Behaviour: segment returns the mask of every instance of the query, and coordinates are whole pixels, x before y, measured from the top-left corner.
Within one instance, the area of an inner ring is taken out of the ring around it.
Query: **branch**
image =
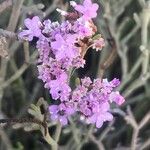
[[[72,131],[74,139],[77,145],[79,145],[80,141],[78,129],[77,130],[76,126],[71,118],[69,118],[69,119],[71,126]]]
[[[12,0],[6,0],[0,4],[0,13],[1,13],[6,9],[12,5]]]
[[[24,0],[20,0],[18,1],[19,0],[15,1],[15,5],[14,3],[11,15],[7,29],[7,30],[11,31],[15,31],[16,26],[20,15],[20,13]]]
[[[19,70],[7,80],[1,84],[0,89],[3,89],[10,85],[10,84],[20,77],[29,66],[31,64],[29,64],[25,62],[20,68],[21,69],[17,69]],[[32,60],[37,57],[37,51],[33,53],[31,57],[31,61]]]
[[[142,146],[141,145],[140,150],[144,150],[150,146],[150,137],[148,140],[144,142]]]
[[[104,73],[106,70],[107,69],[111,66],[115,59],[117,55],[117,54],[115,46],[112,50],[112,51],[109,55],[107,59],[102,63],[100,63],[100,67],[98,68],[100,68],[98,73],[98,77],[103,78],[104,74]]]
[[[3,36],[7,38],[17,39],[17,34],[13,32],[5,30],[4,30],[0,28],[0,36]]]
[[[29,63],[30,59],[29,48],[29,43],[30,42],[26,41],[23,43],[24,51],[25,63]]]
[[[135,118],[130,108],[131,107],[128,107],[127,112],[128,112],[128,116],[125,117],[125,119],[127,122],[128,123],[132,126],[133,130],[133,133],[131,143],[131,150],[136,150],[137,146],[138,136],[141,129],[149,122],[150,118],[150,112],[148,112],[145,116],[140,122],[138,125],[137,120],[136,122]],[[149,140],[148,143],[149,145]],[[147,143],[146,144],[147,146]]]
[[[98,146],[99,150],[105,150],[104,146],[101,141],[98,141],[95,137],[95,136],[91,134],[90,137],[91,140]]]
[[[150,73],[147,73],[146,76],[140,77],[134,81],[133,81],[131,85],[129,86],[128,87],[123,93],[123,94],[125,98],[129,96],[129,95],[133,93],[133,91],[134,91],[145,84],[146,82],[150,77]]]
[[[148,3],[150,2],[148,0],[146,3],[145,1],[145,6],[143,6],[143,8],[141,16],[141,36],[142,42],[141,44],[143,48],[141,49],[143,57],[142,72],[144,76],[148,71],[149,69],[149,64],[150,60],[149,62],[150,56],[148,46],[148,28],[150,21],[150,7]]]
[[[107,59],[102,63],[100,63],[99,68],[98,77],[102,78],[104,74],[104,73],[114,61],[117,55],[116,47],[117,49],[116,44],[116,43],[110,29],[109,22],[108,18],[106,17],[105,16],[105,21],[107,25],[107,30],[109,34],[110,38],[109,40],[108,38],[108,41],[112,48],[112,50],[108,57],[109,58],[105,58]]]
[[[114,121],[113,121],[108,124],[108,125],[101,134],[99,138],[99,141],[103,141],[104,139],[104,137],[105,139],[108,134],[113,128],[112,125],[113,127]]]
[[[58,5],[58,4],[60,0],[53,0],[53,2],[51,6],[45,11],[45,15],[44,18],[48,16],[49,14],[55,10]]]
[[[58,122],[56,128],[55,134],[54,138],[56,142],[58,142],[60,137],[62,127],[60,123],[61,122]]]
[[[0,119],[0,124],[5,124],[9,125],[15,123],[35,123],[39,125],[42,125],[45,129],[45,127],[44,123],[39,120],[31,118],[18,118],[20,119],[16,118],[10,118],[8,119]]]

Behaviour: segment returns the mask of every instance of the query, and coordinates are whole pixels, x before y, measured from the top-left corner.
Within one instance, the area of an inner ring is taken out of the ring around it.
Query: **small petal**
[[[62,125],[67,125],[68,123],[68,122],[67,118],[63,117],[60,117],[59,120]]]
[[[122,97],[118,91],[117,92],[113,92],[110,94],[110,98],[109,98],[112,103],[113,100],[116,104],[121,105],[125,102],[125,98],[124,100],[123,95]]]
[[[53,105],[49,106],[49,111],[52,115],[53,114],[58,112],[58,106],[56,105]]]
[[[103,121],[99,118],[96,122],[96,126],[97,128],[101,128],[103,124]]]

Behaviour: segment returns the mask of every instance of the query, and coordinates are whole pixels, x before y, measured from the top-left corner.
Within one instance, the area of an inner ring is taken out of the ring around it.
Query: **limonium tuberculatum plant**
[[[41,22],[39,16],[35,16],[32,18],[27,18],[24,22],[27,29],[24,30],[18,35],[20,39],[24,40],[31,41],[36,37],[38,39],[36,45],[39,53],[38,64],[37,66],[39,74],[38,78],[42,80],[54,100],[58,101],[58,105],[49,105],[49,112],[51,120],[55,121],[59,121],[63,125],[68,125],[68,118],[78,113],[83,121],[88,124],[95,124],[97,128],[101,127],[105,121],[112,121],[113,116],[110,112],[110,104],[114,102],[118,105],[120,105],[126,100],[122,97],[119,92],[114,90],[121,82],[115,78],[110,82],[106,79],[97,78],[92,81],[89,77],[87,77],[80,79],[80,83],[73,89],[70,85],[70,79],[71,73],[70,73],[73,69],[77,69],[84,66],[86,62],[85,63],[84,57],[88,49],[91,48],[96,49],[96,51],[101,50],[105,45],[104,39],[102,38],[100,34],[97,34],[97,29],[92,20],[92,19],[96,18],[98,9],[99,8],[98,4],[94,3],[90,0],[84,0],[82,4],[78,4],[71,0],[70,5],[74,8],[74,12],[66,12],[62,10],[58,9],[57,10],[61,15],[65,16],[66,20],[60,23],[58,22],[53,22],[48,19]]]

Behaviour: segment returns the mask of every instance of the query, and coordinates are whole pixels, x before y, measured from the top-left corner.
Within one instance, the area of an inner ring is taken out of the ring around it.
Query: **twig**
[[[61,122],[58,122],[56,128],[55,134],[54,138],[57,143],[59,140],[59,139],[61,132],[62,127],[60,123]]]
[[[5,30],[4,30],[0,28],[0,35],[8,38],[17,39],[17,35],[13,32]]]
[[[24,51],[25,63],[29,63],[30,58],[29,54],[30,56],[29,51],[29,43],[30,42],[26,41],[23,43]]]
[[[6,38],[2,36],[0,36],[0,56],[2,56],[4,58],[8,58],[8,46],[6,40]]]
[[[134,91],[145,84],[146,81],[150,78],[150,74],[148,72],[147,76],[143,77],[145,78],[141,77],[140,77],[133,82],[132,83],[123,93],[124,96],[127,97],[131,94],[132,94],[133,90]]]
[[[19,17],[21,8],[23,4],[23,1],[25,0],[17,0],[13,6],[12,13],[11,12],[11,17],[10,17],[8,25],[7,30],[11,31],[15,31],[16,26],[18,22]],[[7,70],[8,60],[4,59],[2,59],[1,64],[0,71],[2,72],[1,77],[2,81],[1,79],[2,83],[5,79],[6,74]],[[0,110],[1,108],[1,100],[3,96],[4,92],[3,89],[0,89]],[[8,45],[10,44],[10,40],[8,40]]]
[[[32,14],[40,16],[44,16],[44,12],[42,10],[45,6],[41,3],[37,3],[39,4],[28,5],[30,6],[25,6],[22,8],[22,12],[23,14],[27,14],[31,15]]]
[[[129,41],[134,34],[138,31],[140,27],[139,24],[135,24],[137,25],[130,31],[131,32],[127,34],[129,35],[125,36],[125,38],[123,38],[122,43],[125,44]]]
[[[47,126],[46,129],[46,135],[45,132],[42,127],[41,131],[43,136],[46,142],[50,145],[51,145],[52,149],[53,150],[58,150],[58,146],[56,141],[50,136],[49,131]]]
[[[116,47],[117,49],[115,41],[110,29],[109,23],[109,19],[106,17],[105,16],[105,21],[107,26],[107,30],[108,32],[110,37],[110,41],[109,41],[112,48],[112,50],[107,59],[102,63],[100,63],[99,68],[98,77],[102,78],[106,69],[112,64],[115,59],[117,55]]]
[[[49,14],[55,10],[58,5],[58,2],[61,0],[53,0],[53,2],[51,6],[45,11],[45,15],[44,18],[48,16]]]
[[[136,150],[137,144],[137,140],[139,132],[139,130],[138,129],[134,129],[133,131],[132,138],[131,146],[131,150]]]
[[[40,83],[36,83],[34,87],[31,95],[28,102],[26,102],[24,106],[21,110],[16,116],[16,117],[20,117],[24,115],[26,112],[26,111],[33,102],[34,104],[34,100],[35,101],[37,97],[41,86],[40,87]]]
[[[131,70],[127,76],[126,75],[126,80],[123,80],[121,84],[117,90],[119,90],[119,91],[123,89],[126,84],[131,80],[133,76],[139,68],[142,62],[142,58],[140,55],[139,57],[134,64]]]
[[[16,118],[11,118],[7,119],[0,119],[0,124],[5,124],[9,125],[15,123],[35,123],[44,127],[45,129],[46,125],[44,123],[39,120],[31,118],[18,118],[20,119]]]
[[[24,63],[16,73],[7,80],[1,84],[0,89],[3,89],[7,87],[8,86],[22,75],[27,68],[28,68],[29,64],[25,63]],[[34,60],[37,56],[37,51],[33,53],[31,57],[31,60]]]
[[[140,148],[140,150],[144,150],[150,146],[150,138],[147,140],[146,140]]]
[[[95,136],[91,134],[89,138],[98,146],[99,150],[105,150],[104,146],[101,141],[98,141],[95,137]]]
[[[125,119],[127,122],[128,123],[131,125],[132,125],[133,128],[136,129],[138,128],[138,125],[132,112],[130,107],[127,107],[128,116],[125,117]]]
[[[145,6],[143,6],[143,8],[141,16],[141,32],[142,46],[144,46],[144,48],[142,50],[143,59],[142,70],[143,75],[144,75],[148,72],[150,59],[150,54],[148,48],[148,26],[150,22],[150,5],[149,7],[148,2],[145,2]]]
[[[78,145],[77,150],[80,150],[83,144],[86,143],[90,136],[93,132],[94,125],[91,125],[87,132],[87,133],[82,141],[80,141],[80,143]]]
[[[77,129],[72,119],[70,118],[69,117],[70,124],[71,122],[71,127],[74,139],[77,145],[80,143],[80,139],[78,135],[79,134]]]
[[[145,116],[140,122],[138,125],[137,120],[136,122],[135,118],[129,106],[127,112],[128,110],[128,116],[125,117],[125,119],[127,122],[128,123],[133,127],[133,131],[131,145],[131,150],[136,150],[137,145],[138,137],[140,131],[150,120],[150,112],[148,112]]]
[[[133,127],[133,131],[131,143],[131,150],[136,150],[137,143],[137,139],[139,131],[138,125],[134,117],[132,112],[131,111],[130,107],[129,106],[127,110],[129,115],[130,116],[126,116],[125,119],[127,122],[128,123]]]
[[[3,142],[4,142],[7,149],[8,150],[12,150],[13,148],[10,141],[8,137],[2,128],[0,126],[0,136]]]
[[[145,92],[144,94],[140,94],[136,96],[135,96],[132,98],[128,99],[128,101],[124,101],[126,102],[120,107],[125,107],[132,104],[137,102],[141,102],[145,96]]]
[[[138,0],[140,5],[142,6],[140,7],[144,7],[145,5],[145,0]]]
[[[20,0],[18,1],[19,0],[15,1],[15,5],[14,3],[11,15],[7,29],[7,30],[11,31],[15,31],[16,26],[20,15],[21,8],[23,4],[24,0]]]
[[[148,112],[140,122],[139,125],[139,129],[142,129],[150,120],[150,112]]]
[[[115,48],[114,48],[106,60],[102,63],[101,63],[99,68],[101,68],[99,70],[98,77],[102,78],[104,74],[105,70],[109,68],[115,59],[117,55],[116,50]]]
[[[0,12],[1,14],[4,10],[12,5],[12,0],[6,0],[0,4]]]
[[[99,138],[99,141],[103,141],[104,137],[105,139],[107,135],[112,129],[112,127],[114,123],[114,121],[110,122],[106,128],[101,134]]]

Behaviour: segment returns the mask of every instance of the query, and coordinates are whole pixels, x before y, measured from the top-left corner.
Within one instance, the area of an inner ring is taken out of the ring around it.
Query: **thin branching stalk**
[[[54,138],[56,142],[58,142],[60,137],[62,127],[59,121],[56,126],[56,129]]]

